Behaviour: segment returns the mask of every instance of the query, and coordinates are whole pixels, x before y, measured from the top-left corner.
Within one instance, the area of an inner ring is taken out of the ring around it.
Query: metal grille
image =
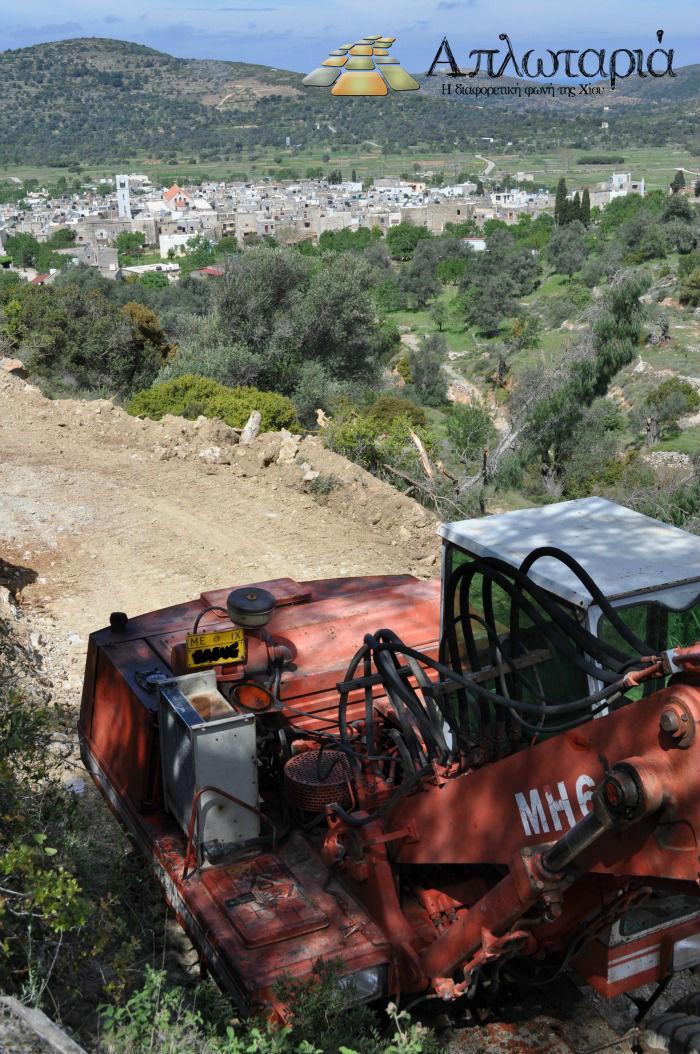
[[[289,802],[294,806],[307,812],[322,812],[327,804],[336,803],[347,809],[352,803],[352,795],[349,784],[352,778],[351,768],[346,757],[341,751],[331,750],[309,750],[294,756],[286,763],[284,771],[285,786]]]

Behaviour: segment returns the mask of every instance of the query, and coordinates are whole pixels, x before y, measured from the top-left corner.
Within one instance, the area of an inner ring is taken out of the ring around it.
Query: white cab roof
[[[517,568],[532,550],[546,546],[557,547],[573,557],[587,572],[609,600],[693,582],[700,584],[700,537],[598,497],[588,497],[537,508],[519,510],[440,525],[439,535],[475,556],[498,558]],[[591,604],[591,596],[574,573],[556,559],[545,557],[533,564],[530,576],[534,582],[558,596],[584,608]]]

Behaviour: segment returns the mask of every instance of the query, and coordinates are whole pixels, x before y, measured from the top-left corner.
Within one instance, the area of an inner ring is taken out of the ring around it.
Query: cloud
[[[440,0],[436,6],[436,10],[457,10],[464,7],[471,7],[475,6],[475,0]]]
[[[197,12],[214,13],[226,13],[231,14],[256,12],[273,12],[279,10],[277,7],[237,7],[233,8],[229,7],[198,7]],[[175,8],[170,7],[162,9],[167,11],[180,10]]]
[[[120,24],[124,21],[120,17],[113,15],[106,15],[103,20],[105,24]]]

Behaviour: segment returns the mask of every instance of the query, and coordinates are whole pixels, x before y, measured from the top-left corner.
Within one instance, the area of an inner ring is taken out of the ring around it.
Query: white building
[[[130,193],[129,176],[125,174],[118,174],[115,176],[117,199],[118,215],[122,218],[131,219],[132,217],[130,198]]]

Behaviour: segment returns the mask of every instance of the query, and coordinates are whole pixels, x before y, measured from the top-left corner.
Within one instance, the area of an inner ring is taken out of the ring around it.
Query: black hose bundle
[[[626,690],[624,672],[654,650],[628,628],[584,569],[569,555],[550,546],[532,551],[518,569],[499,559],[474,558],[454,569],[444,587],[445,626],[438,661],[404,644],[390,629],[369,633],[351,662],[344,681],[338,685],[340,741],[348,748],[347,701],[350,692],[363,687],[365,700],[365,734],[368,754],[374,754],[376,736],[372,687],[381,683],[394,715],[396,725],[389,733],[402,765],[404,781],[437,765],[467,760],[470,766],[518,749],[523,733],[551,735],[567,731],[596,715]],[[594,635],[577,620],[573,611],[531,580],[527,572],[543,557],[559,560],[576,576],[625,643],[635,654],[635,659]],[[557,656],[570,668],[604,683],[600,691],[567,701],[547,696],[525,639],[528,635],[542,644],[548,657]],[[494,586],[508,599],[508,627],[497,625],[494,609]],[[481,581],[480,601],[483,617],[473,612],[472,593],[476,577]],[[474,629],[477,624],[485,635],[485,646],[479,647]],[[493,689],[481,682],[493,681]],[[523,620],[530,624],[524,633]]]

